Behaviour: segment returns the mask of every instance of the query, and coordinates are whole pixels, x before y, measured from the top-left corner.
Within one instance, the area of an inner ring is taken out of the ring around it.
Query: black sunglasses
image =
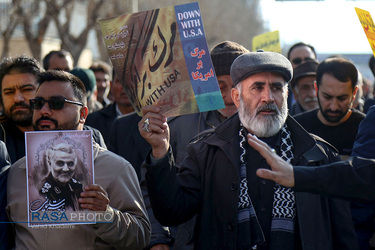
[[[83,106],[83,103],[66,99],[53,99],[47,100],[40,98],[34,98],[36,99],[31,99],[29,100],[31,109],[36,110],[41,110],[45,103],[48,103],[49,108],[52,110],[60,110],[64,108],[65,102],[78,105]]]
[[[299,65],[300,64],[304,61],[308,61],[313,60],[312,58],[308,57],[304,58],[304,59],[300,57],[298,57],[292,60],[292,61],[295,65]]]

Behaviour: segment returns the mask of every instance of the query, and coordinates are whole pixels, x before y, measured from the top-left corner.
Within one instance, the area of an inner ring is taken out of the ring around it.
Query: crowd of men
[[[375,159],[374,151],[364,154],[356,148],[358,129],[366,123],[366,113],[374,103],[372,89],[351,60],[338,56],[333,56],[319,62],[314,46],[300,42],[293,45],[285,56],[278,53],[261,51],[251,52],[240,44],[225,40],[213,47],[210,54],[225,105],[224,109],[170,118],[166,118],[157,106],[146,106],[142,108],[143,117],[138,116],[125,92],[119,75],[106,62],[96,61],[88,68],[75,67],[71,54],[64,50],[48,52],[41,63],[29,56],[8,57],[0,62],[0,77],[2,114],[0,120],[0,249],[41,249],[70,247],[74,249],[271,249],[372,249],[371,240],[375,231],[375,205],[362,197],[358,199],[328,191],[329,182],[324,189],[316,186],[306,173],[322,165],[340,183],[340,176],[334,174],[341,160],[351,160],[352,155]],[[44,160],[48,169],[38,188],[38,194],[50,204],[57,204],[64,210],[105,212],[111,214],[112,222],[76,225],[64,228],[28,226],[27,179],[25,149],[25,131],[86,130],[92,134],[95,178],[93,184],[86,184],[77,172],[78,166],[76,148],[68,141],[53,144],[45,151]],[[371,56],[369,66],[375,75],[375,59]],[[293,166],[304,166],[303,171],[293,170]],[[347,176],[342,179],[351,182]]]

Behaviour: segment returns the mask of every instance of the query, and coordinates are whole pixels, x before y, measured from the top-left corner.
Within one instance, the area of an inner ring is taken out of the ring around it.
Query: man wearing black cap
[[[254,174],[258,168],[270,168],[263,158],[246,143],[246,135],[251,132],[272,147],[277,154],[296,165],[307,165],[314,166],[338,160],[337,156],[325,142],[308,134],[301,126],[288,116],[287,103],[287,83],[292,79],[292,65],[283,55],[271,52],[252,52],[241,55],[233,62],[230,73],[233,81],[232,98],[239,111],[220,125],[214,130],[200,136],[188,146],[188,156],[184,161],[177,175],[175,170],[172,149],[169,144],[169,132],[165,117],[161,115],[159,107],[149,106],[143,108],[144,115],[138,126],[141,134],[151,145],[152,150],[145,160],[146,176],[151,202],[155,216],[164,225],[175,225],[183,222],[197,214],[195,245],[197,249],[358,249],[352,222],[350,216],[349,204],[341,200],[328,199],[315,194],[297,192],[258,177]]]
[[[316,95],[316,92],[314,84],[316,79],[316,70],[318,66],[318,62],[313,60],[309,60],[296,67],[294,70],[293,78],[291,82],[291,88],[293,92],[296,103],[294,103],[292,107],[289,111],[289,114],[293,116],[302,113],[306,111],[312,110],[318,107],[318,103]]]

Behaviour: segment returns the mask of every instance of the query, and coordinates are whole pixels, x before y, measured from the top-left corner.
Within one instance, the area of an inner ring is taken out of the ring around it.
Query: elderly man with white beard
[[[277,53],[260,51],[247,53],[240,56],[233,62],[230,73],[233,81],[232,98],[239,112],[214,129],[200,135],[191,142],[188,148],[188,156],[184,161],[178,173],[176,173],[172,151],[169,141],[169,129],[165,118],[157,106],[147,106],[143,108],[143,117],[138,125],[141,135],[150,143],[152,150],[145,160],[146,178],[151,202],[155,216],[163,225],[170,226],[177,225],[186,221],[197,214],[197,223],[195,229],[195,249],[358,249],[348,203],[342,200],[330,199],[314,194],[299,192],[278,185],[271,181],[260,178],[255,174],[258,168],[270,168],[262,156],[248,145],[246,137],[249,133],[255,135],[270,146],[276,154],[294,165],[304,165],[315,166],[339,160],[336,151],[319,138],[308,134],[287,112],[287,84],[292,78],[292,66],[285,57]]]

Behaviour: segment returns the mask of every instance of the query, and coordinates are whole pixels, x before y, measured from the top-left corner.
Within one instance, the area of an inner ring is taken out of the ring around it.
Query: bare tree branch
[[[28,2],[19,6],[19,11],[23,18],[23,25],[25,37],[28,42],[31,52],[34,58],[40,61],[41,57],[41,49],[44,38],[51,19],[48,9],[43,6],[43,0],[37,0],[33,2]],[[37,25],[33,25],[36,21]],[[33,30],[34,26],[36,29],[35,31]],[[42,15],[42,18],[39,17]],[[41,10],[44,9],[44,11]]]
[[[61,48],[67,50],[72,54],[75,64],[77,63],[80,56],[87,43],[89,32],[95,27],[96,21],[99,16],[99,12],[101,11],[101,8],[105,2],[104,0],[92,0],[87,2],[86,15],[86,23],[83,29],[79,34],[75,36],[71,31],[73,10],[75,1],[69,0],[65,0],[62,5],[59,6],[55,0],[49,0],[49,4],[51,5],[51,8],[63,10],[65,15],[65,20],[61,20],[58,15],[53,17],[54,21],[58,31],[59,36],[61,40]]]
[[[9,20],[7,24],[5,24],[6,28],[2,31],[3,43],[1,58],[2,59],[9,56],[10,46],[10,41],[16,27],[21,23],[22,19],[20,18],[20,14],[18,13],[21,0],[13,0],[9,10],[8,13]]]

